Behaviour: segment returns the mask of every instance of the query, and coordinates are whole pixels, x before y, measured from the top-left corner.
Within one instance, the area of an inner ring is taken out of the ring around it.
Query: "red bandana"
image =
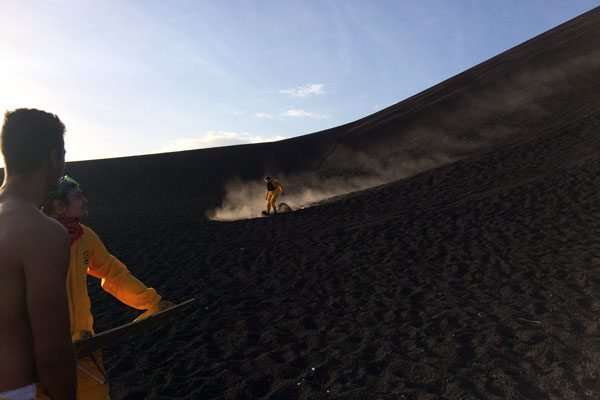
[[[66,218],[53,214],[49,216],[60,222],[67,229],[70,239],[70,243],[73,244],[83,233],[83,229],[78,218]]]

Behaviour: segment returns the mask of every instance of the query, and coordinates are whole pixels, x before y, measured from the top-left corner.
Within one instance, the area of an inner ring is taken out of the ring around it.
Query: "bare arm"
[[[50,397],[55,400],[76,400],[76,359],[71,340],[68,301],[66,291],[66,278],[69,265],[70,249],[68,236],[63,227],[45,220],[43,226],[30,237],[27,243],[29,247],[23,262],[26,281],[27,299],[27,307],[33,336],[36,365],[41,381]]]

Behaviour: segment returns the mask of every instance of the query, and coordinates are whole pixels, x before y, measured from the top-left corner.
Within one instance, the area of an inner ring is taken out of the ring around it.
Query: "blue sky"
[[[396,0],[319,0],[175,1],[2,0],[0,15],[0,107],[1,111],[24,107],[39,108],[58,114],[66,125],[67,160],[95,159],[275,140],[311,133],[354,121],[400,101],[600,5],[600,0]]]

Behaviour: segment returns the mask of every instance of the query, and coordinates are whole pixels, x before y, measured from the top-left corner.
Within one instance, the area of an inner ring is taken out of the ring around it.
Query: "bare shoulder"
[[[28,232],[30,234],[28,242],[34,246],[52,254],[56,254],[56,252],[62,253],[70,248],[70,245],[67,231],[65,227],[57,221],[48,217],[40,212],[32,213],[31,222],[33,229]]]
[[[66,228],[60,223],[54,219],[49,217],[45,215],[41,212],[37,212],[32,218],[35,218],[34,224],[39,226],[39,230],[40,234],[43,234],[45,238],[52,237],[64,242],[66,240],[68,243],[68,234]]]
[[[15,207],[7,218],[19,223],[13,223],[11,235],[17,240],[21,242],[28,243],[37,241],[50,242],[63,242],[69,238],[66,229],[57,221],[48,217],[38,210],[33,207]]]
[[[12,253],[12,258],[22,265],[27,264],[27,260],[34,258],[38,255],[51,257],[56,256],[62,257],[69,245],[68,233],[64,227],[54,219],[48,217],[31,205],[24,205],[14,204],[1,207],[0,214],[0,238],[5,246],[5,252]]]

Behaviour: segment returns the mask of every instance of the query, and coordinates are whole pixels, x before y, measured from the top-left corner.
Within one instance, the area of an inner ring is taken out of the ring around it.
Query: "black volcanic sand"
[[[66,172],[80,181],[90,202],[91,215],[86,221],[136,276],[174,302],[197,298],[188,313],[128,342],[104,351],[114,399],[587,399],[600,397],[600,10],[596,9],[377,114],[341,127],[281,142],[69,164]],[[286,203],[303,191],[305,182],[349,182],[359,176],[386,183],[333,198],[305,209],[272,217],[227,222],[206,220],[206,212],[222,204],[230,179],[259,180],[266,174],[285,177]],[[90,277],[89,285],[98,332],[129,321],[139,315],[100,290],[98,280]]]
[[[134,341],[104,351],[114,398],[266,399],[489,398],[600,398],[600,201],[598,178],[600,171],[600,120],[588,118],[552,135],[459,162],[403,180],[349,195],[322,205],[274,217],[233,222],[207,222],[199,215],[177,216],[165,209],[144,220],[133,215],[98,226],[110,249],[127,262],[136,275],[175,301],[198,298],[190,313]],[[97,325],[112,326],[136,316],[93,286]]]

